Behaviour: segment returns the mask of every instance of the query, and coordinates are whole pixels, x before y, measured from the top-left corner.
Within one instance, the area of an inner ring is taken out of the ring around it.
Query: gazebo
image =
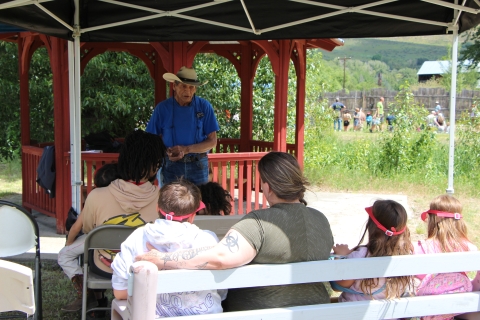
[[[310,40],[241,41],[219,42],[199,41],[135,43],[113,42],[85,42],[81,44],[81,73],[92,58],[108,50],[125,51],[141,59],[146,65],[155,84],[155,102],[157,103],[167,98],[166,83],[162,76],[166,72],[174,72],[184,65],[191,66],[196,54],[202,52],[215,53],[228,59],[234,66],[241,81],[241,120],[241,139],[219,139],[215,153],[209,156],[214,168],[214,180],[223,179],[222,184],[233,194],[237,188],[238,198],[246,200],[246,206],[239,200],[236,213],[246,213],[260,206],[259,187],[256,183],[254,168],[252,164],[262,156],[261,151],[276,150],[288,151],[296,155],[301,164],[303,157],[303,131],[306,60],[306,50],[310,48],[320,48],[331,51],[343,41],[336,39],[312,39]],[[68,104],[68,71],[65,67],[68,63],[67,40],[29,32],[0,34],[1,39],[18,42],[19,58],[22,158],[23,206],[57,218],[57,232],[63,233],[66,214],[71,206],[70,179],[70,120]],[[30,123],[28,71],[32,55],[40,47],[45,47],[49,55],[53,77],[54,105],[54,137],[56,168],[56,195],[51,199],[36,183],[36,170],[45,145],[50,143],[32,144],[30,137]],[[269,56],[275,76],[276,104],[286,106],[275,110],[275,138],[273,142],[257,141],[252,140],[253,97],[253,81],[257,66],[264,55]],[[294,144],[287,144],[285,131],[287,118],[286,113],[288,69],[290,60],[293,61],[297,75],[296,138]],[[83,197],[93,189],[92,173],[98,166],[108,162],[116,161],[119,154],[81,153],[81,165],[85,171],[82,177],[83,191],[80,196]],[[243,177],[246,182],[242,188],[233,180],[226,177]],[[236,169],[227,173],[227,168]],[[234,149],[239,151],[234,155]]]
[[[246,139],[251,132],[249,125],[242,122],[241,137],[238,147],[239,153],[213,154],[214,179],[218,179],[221,171],[221,182],[227,186],[227,167],[232,178],[228,180],[231,189],[235,184],[233,177],[247,178],[245,196],[249,207],[251,190],[254,190],[256,200],[259,190],[258,178],[252,165],[256,155],[250,151],[280,150],[294,152],[301,163],[303,158],[303,117],[304,87],[301,82],[305,75],[305,51],[311,41],[323,41],[332,47],[339,44],[334,38],[413,36],[452,33],[452,88],[456,88],[456,76],[458,33],[476,26],[480,20],[478,15],[480,4],[478,0],[418,0],[412,1],[382,0],[201,0],[193,2],[188,0],[168,1],[158,0],[72,0],[59,1],[43,0],[0,0],[0,22],[40,33],[37,38],[30,36],[19,42],[19,49],[22,57],[42,42],[46,45],[53,62],[55,105],[69,105],[69,109],[55,108],[55,118],[64,120],[55,129],[55,143],[64,153],[57,151],[55,156],[57,163],[69,162],[58,170],[57,190],[71,190],[71,200],[58,198],[44,207],[55,208],[58,232],[63,232],[64,216],[71,203],[76,210],[80,208],[83,179],[87,176],[86,189],[90,188],[89,160],[80,154],[80,74],[87,61],[98,52],[117,46],[127,50],[130,41],[139,45],[134,54],[143,54],[142,60],[148,65],[153,58],[149,52],[161,57],[164,65],[156,64],[150,70],[155,80],[164,71],[172,72],[183,65],[190,65],[195,54],[205,49],[219,53],[211,41],[237,41],[231,45],[226,43],[221,55],[233,62],[242,80],[241,107],[242,119],[251,119],[251,81],[256,64],[252,61],[255,54],[268,54],[275,74],[275,107],[274,140],[271,145]],[[294,147],[286,144],[286,103],[288,79],[288,67],[290,59],[294,62],[297,75],[297,131]],[[453,163],[455,120],[455,89],[451,94],[449,185],[446,192],[453,192]],[[27,153],[29,138],[22,135],[24,176],[33,175],[32,166],[27,163],[35,157]],[[28,95],[22,95],[22,129],[28,126]],[[47,213],[45,209],[24,200],[25,206]],[[219,151],[232,150],[229,143],[220,141]],[[21,78],[28,69],[26,58],[21,68]],[[156,101],[164,97],[160,90],[155,90]],[[22,93],[29,89],[24,79],[21,83]],[[24,188],[34,188],[34,183],[26,181]],[[83,160],[87,163],[87,172],[82,174]],[[70,83],[68,92],[59,83]],[[237,53],[237,60],[231,57],[232,52]],[[161,81],[156,81],[157,86],[165,86]],[[95,161],[114,161],[102,158]],[[307,40],[324,38],[329,40]]]

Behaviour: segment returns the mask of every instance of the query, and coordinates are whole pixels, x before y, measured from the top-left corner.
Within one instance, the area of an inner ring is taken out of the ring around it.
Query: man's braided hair
[[[166,154],[166,148],[161,137],[158,135],[151,134],[140,130],[136,130],[127,136],[122,146],[118,160],[118,173],[123,180],[130,180],[138,183],[143,179],[148,179],[155,175],[159,168],[163,165]]]

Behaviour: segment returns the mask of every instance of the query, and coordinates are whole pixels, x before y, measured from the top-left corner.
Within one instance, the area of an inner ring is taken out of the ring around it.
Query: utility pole
[[[345,72],[346,60],[351,59],[351,57],[346,57],[340,58],[342,57],[337,57],[338,60],[343,60],[344,67],[343,70],[344,68],[343,77],[343,91],[345,91]]]

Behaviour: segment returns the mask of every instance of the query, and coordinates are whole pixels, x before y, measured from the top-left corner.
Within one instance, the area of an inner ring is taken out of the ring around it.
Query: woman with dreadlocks
[[[149,181],[163,164],[166,154],[166,149],[160,136],[137,130],[127,136],[122,146],[118,160],[118,174],[120,178],[113,181],[106,187],[95,188],[88,196],[83,209],[77,220],[77,226],[71,230],[68,236],[66,246],[59,252],[58,262],[67,276],[71,279],[77,293],[76,300],[61,309],[64,311],[71,312],[79,311],[82,306],[83,272],[77,262],[78,256],[83,253],[85,237],[94,228],[103,224],[119,224],[136,227],[156,220],[157,214],[156,207],[159,189]],[[91,266],[93,271],[103,276],[111,276],[112,272],[110,265],[114,257],[103,251],[94,251],[92,260],[95,264]],[[91,291],[87,293],[87,307],[91,308],[97,305],[106,307],[108,303],[105,297],[101,297],[97,300]],[[84,235],[74,239],[82,227]]]

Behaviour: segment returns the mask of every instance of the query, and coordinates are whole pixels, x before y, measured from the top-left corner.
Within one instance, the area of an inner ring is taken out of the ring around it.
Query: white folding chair
[[[17,311],[23,312],[27,314],[27,317],[33,316],[35,312],[34,287],[33,284],[33,273],[31,269],[22,265],[8,261],[0,260],[0,312]],[[23,316],[15,316],[9,315],[8,318],[25,317]]]
[[[42,320],[41,276],[40,244],[39,237],[39,229],[36,221],[28,211],[19,205],[6,201],[0,200],[0,218],[2,222],[0,225],[0,258],[5,257],[9,257],[21,254],[26,252],[35,246],[35,268],[34,287],[35,307],[34,320]],[[12,316],[7,317],[12,319]]]

